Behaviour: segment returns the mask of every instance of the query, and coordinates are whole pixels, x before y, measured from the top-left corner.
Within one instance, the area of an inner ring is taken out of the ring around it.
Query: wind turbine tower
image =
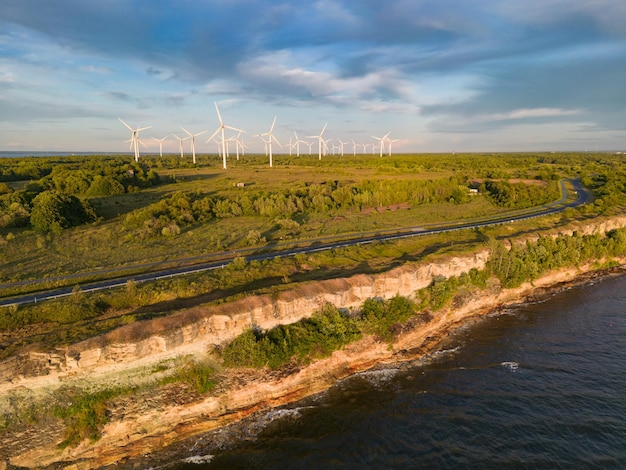
[[[384,149],[384,144],[386,140],[390,133],[391,132],[389,132],[382,137],[371,136],[380,142],[380,157],[384,156],[383,155]]]
[[[179,142],[180,158],[183,159],[184,157],[183,151],[183,147],[182,143],[185,139],[186,141],[188,137],[184,138],[182,138],[174,134],[171,135],[176,138]]]
[[[160,152],[160,157],[162,157],[162,146],[163,142],[167,139],[167,136],[166,136],[161,139],[160,139],[153,137],[154,140],[158,142],[159,142]]]
[[[195,137],[203,134],[207,131],[203,131],[199,133],[193,134],[186,129],[181,126],[181,128],[184,132],[188,134],[188,135],[191,140],[191,146],[193,161],[194,164],[196,164],[195,145]]]
[[[241,129],[235,128],[224,124],[216,101],[214,103],[220,125],[218,128],[211,136],[207,141],[208,142],[212,140],[220,131],[221,133],[222,154],[223,160],[223,169],[227,169],[226,158],[226,146],[225,129],[229,129],[238,132],[246,132]]]
[[[388,156],[391,156],[392,154],[392,143],[397,142],[401,139],[389,139],[387,140],[388,146]]]
[[[306,144],[307,142],[299,139],[296,131],[294,129],[295,141],[295,146],[298,158],[300,155],[300,145],[301,143]]]
[[[322,154],[322,147],[326,145],[322,137],[325,130],[327,126],[327,123],[325,123],[319,135],[315,136],[307,136],[307,138],[313,138],[318,139],[318,159],[321,160]]]
[[[276,121],[277,117],[274,117],[274,119],[269,131],[266,133],[260,134],[261,137],[266,136],[267,136],[268,139],[266,143],[268,144],[269,162],[269,166],[272,167],[273,165],[272,147],[272,143],[273,141],[277,143],[278,145],[282,147],[282,146],[275,136],[273,135],[273,131]]]
[[[121,123],[128,128],[131,132],[131,137],[130,142],[131,144],[131,148],[134,148],[134,154],[135,162],[139,162],[139,143],[144,143],[140,141],[138,136],[140,131],[145,130],[150,128],[151,126],[140,128],[134,129],[125,122],[120,118],[118,118]]]

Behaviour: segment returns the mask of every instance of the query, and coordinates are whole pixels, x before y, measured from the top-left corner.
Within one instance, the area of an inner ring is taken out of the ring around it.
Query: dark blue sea
[[[599,280],[561,292],[542,302],[495,313],[483,322],[457,330],[450,342],[428,360],[361,374],[343,381],[327,393],[299,403],[295,407],[275,411],[258,420],[245,431],[239,430],[242,441],[215,449],[216,434],[198,437],[164,466],[179,469],[554,469],[626,469],[626,275]]]
[[[130,155],[130,152],[102,152],[82,151],[74,152],[52,151],[22,151],[0,150],[0,158],[12,158],[35,157],[80,156],[110,155]]]

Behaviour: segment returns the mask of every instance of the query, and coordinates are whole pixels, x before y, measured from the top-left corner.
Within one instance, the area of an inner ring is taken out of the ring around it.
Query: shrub
[[[190,357],[186,357],[181,365],[174,374],[167,377],[161,381],[161,384],[180,382],[186,383],[194,389],[199,394],[203,394],[211,390],[217,383],[215,368],[210,364],[199,362]]]
[[[300,363],[306,363],[313,359],[324,357],[362,336],[356,319],[351,318],[341,312],[334,306],[327,304],[322,310],[311,317],[289,325],[280,325],[265,332],[257,328],[248,329],[225,347],[222,351],[222,357],[226,366],[237,367],[251,367],[260,368],[266,366],[276,369],[294,360]]]
[[[390,342],[396,337],[399,330],[398,325],[406,322],[410,317],[416,313],[416,305],[408,298],[397,295],[388,300],[378,298],[368,299],[364,302],[361,308],[361,315],[362,319],[365,323],[365,329],[369,332],[376,334],[382,339]]]
[[[92,442],[97,441],[101,436],[101,429],[109,420],[106,411],[106,406],[108,401],[130,391],[115,388],[117,389],[109,389],[94,393],[81,393],[75,396],[71,394],[67,398],[70,404],[67,406],[56,406],[54,410],[54,415],[64,420],[66,427],[64,439],[59,445],[60,448],[78,445],[83,439],[88,439]]]
[[[86,201],[82,201],[74,196],[50,191],[45,191],[36,196],[33,201],[33,207],[30,218],[31,224],[35,230],[42,232],[59,232],[64,229],[91,221],[95,220],[95,213],[91,207]]]

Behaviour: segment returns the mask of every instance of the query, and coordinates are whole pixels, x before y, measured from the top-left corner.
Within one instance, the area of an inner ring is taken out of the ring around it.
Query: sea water
[[[157,466],[180,469],[402,469],[567,468],[626,468],[626,275],[608,278],[562,292],[543,302],[500,312],[471,327],[461,328],[443,350],[424,361],[360,374],[343,381],[327,392],[286,409],[267,414],[245,433],[238,444],[219,450],[211,447],[209,436],[200,437],[184,451]]]

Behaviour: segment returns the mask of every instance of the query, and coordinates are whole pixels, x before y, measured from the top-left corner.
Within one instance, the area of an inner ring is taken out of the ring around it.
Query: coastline
[[[208,442],[201,452],[206,455],[248,438],[265,425],[273,412],[326,391],[342,380],[362,372],[401,367],[406,363],[426,360],[428,356],[445,347],[445,343],[457,329],[479,322],[487,316],[528,303],[540,302],[558,292],[608,276],[625,274],[625,259],[619,267],[596,270],[592,265],[552,272],[532,284],[528,283],[516,289],[504,289],[493,295],[470,299],[465,305],[442,309],[429,323],[417,325],[399,335],[392,347],[371,337],[364,338],[327,358],[315,362],[305,367],[269,373],[262,371],[237,371],[231,374],[228,390],[212,392],[202,399],[176,405],[162,406],[134,413],[131,407],[124,408],[121,415],[114,413],[110,423],[105,426],[102,438],[94,444],[83,442],[77,447],[61,451],[54,445],[45,445],[11,457],[10,466],[37,467],[99,468],[113,465],[124,468],[154,464],[153,451],[161,463],[166,455],[175,455],[189,443]]]
[[[325,358],[304,366],[292,365],[276,371],[245,369],[222,372],[220,386],[203,396],[177,384],[119,399],[107,411],[109,419],[97,441],[83,440],[78,446],[61,449],[57,444],[63,440],[64,425],[58,420],[2,436],[3,444],[0,454],[0,470],[13,467],[89,469],[114,465],[123,467],[144,466],[150,454],[161,455],[202,436],[216,436],[215,445],[230,445],[262,424],[268,413],[325,391],[340,381],[359,373],[395,367],[407,362],[423,360],[443,347],[454,331],[504,310],[528,303],[539,302],[557,292],[607,276],[625,274],[626,257],[615,257],[548,272],[531,283],[527,282],[516,288],[503,288],[497,283],[471,293],[433,313],[427,322],[409,321],[391,345],[372,336],[366,336]],[[245,298],[217,305],[208,305],[177,312],[167,317],[121,328],[103,336],[69,346],[65,350],[46,353],[30,353],[0,364],[0,398],[5,400],[18,397],[50,399],[54,390],[73,387],[91,391],[96,386],[112,387],[153,370],[163,361],[177,358],[206,356],[208,350],[231,339],[254,323],[265,329],[305,318],[328,302],[339,308],[350,308],[371,297],[411,296],[438,277],[450,278],[474,268],[484,269],[489,253],[481,250],[461,255],[443,255],[428,261],[410,263],[376,275],[357,274],[349,278],[319,281],[297,286],[276,296],[264,295]],[[560,227],[558,234],[584,234],[603,233],[626,226],[626,216],[618,216]],[[21,375],[25,365],[34,365],[38,373]],[[511,239],[512,244],[523,243],[540,235]],[[608,260],[618,267],[603,268]],[[225,437],[232,428],[232,438]]]
[[[579,286],[592,285],[596,282],[610,277],[626,275],[626,264],[618,266],[585,272],[573,279],[539,288],[524,300],[498,306],[485,312],[477,312],[448,327],[445,331],[441,331],[436,338],[431,336],[428,349],[419,348],[409,351],[396,351],[392,360],[378,362],[368,369],[357,371],[339,379],[326,389],[298,400],[266,409],[260,409],[245,417],[224,426],[197,435],[193,435],[163,448],[154,453],[128,459],[122,463],[116,463],[114,468],[157,468],[167,468],[171,465],[183,463],[197,463],[210,462],[213,454],[234,449],[246,441],[254,441],[258,434],[280,419],[297,417],[300,409],[315,406],[335,387],[340,387],[342,382],[361,376],[380,373],[387,376],[416,367],[426,365],[448,351],[455,343],[455,333],[472,329],[488,318],[506,314],[510,311],[532,304],[541,303],[558,294]],[[194,450],[195,457],[188,457],[190,449]]]

